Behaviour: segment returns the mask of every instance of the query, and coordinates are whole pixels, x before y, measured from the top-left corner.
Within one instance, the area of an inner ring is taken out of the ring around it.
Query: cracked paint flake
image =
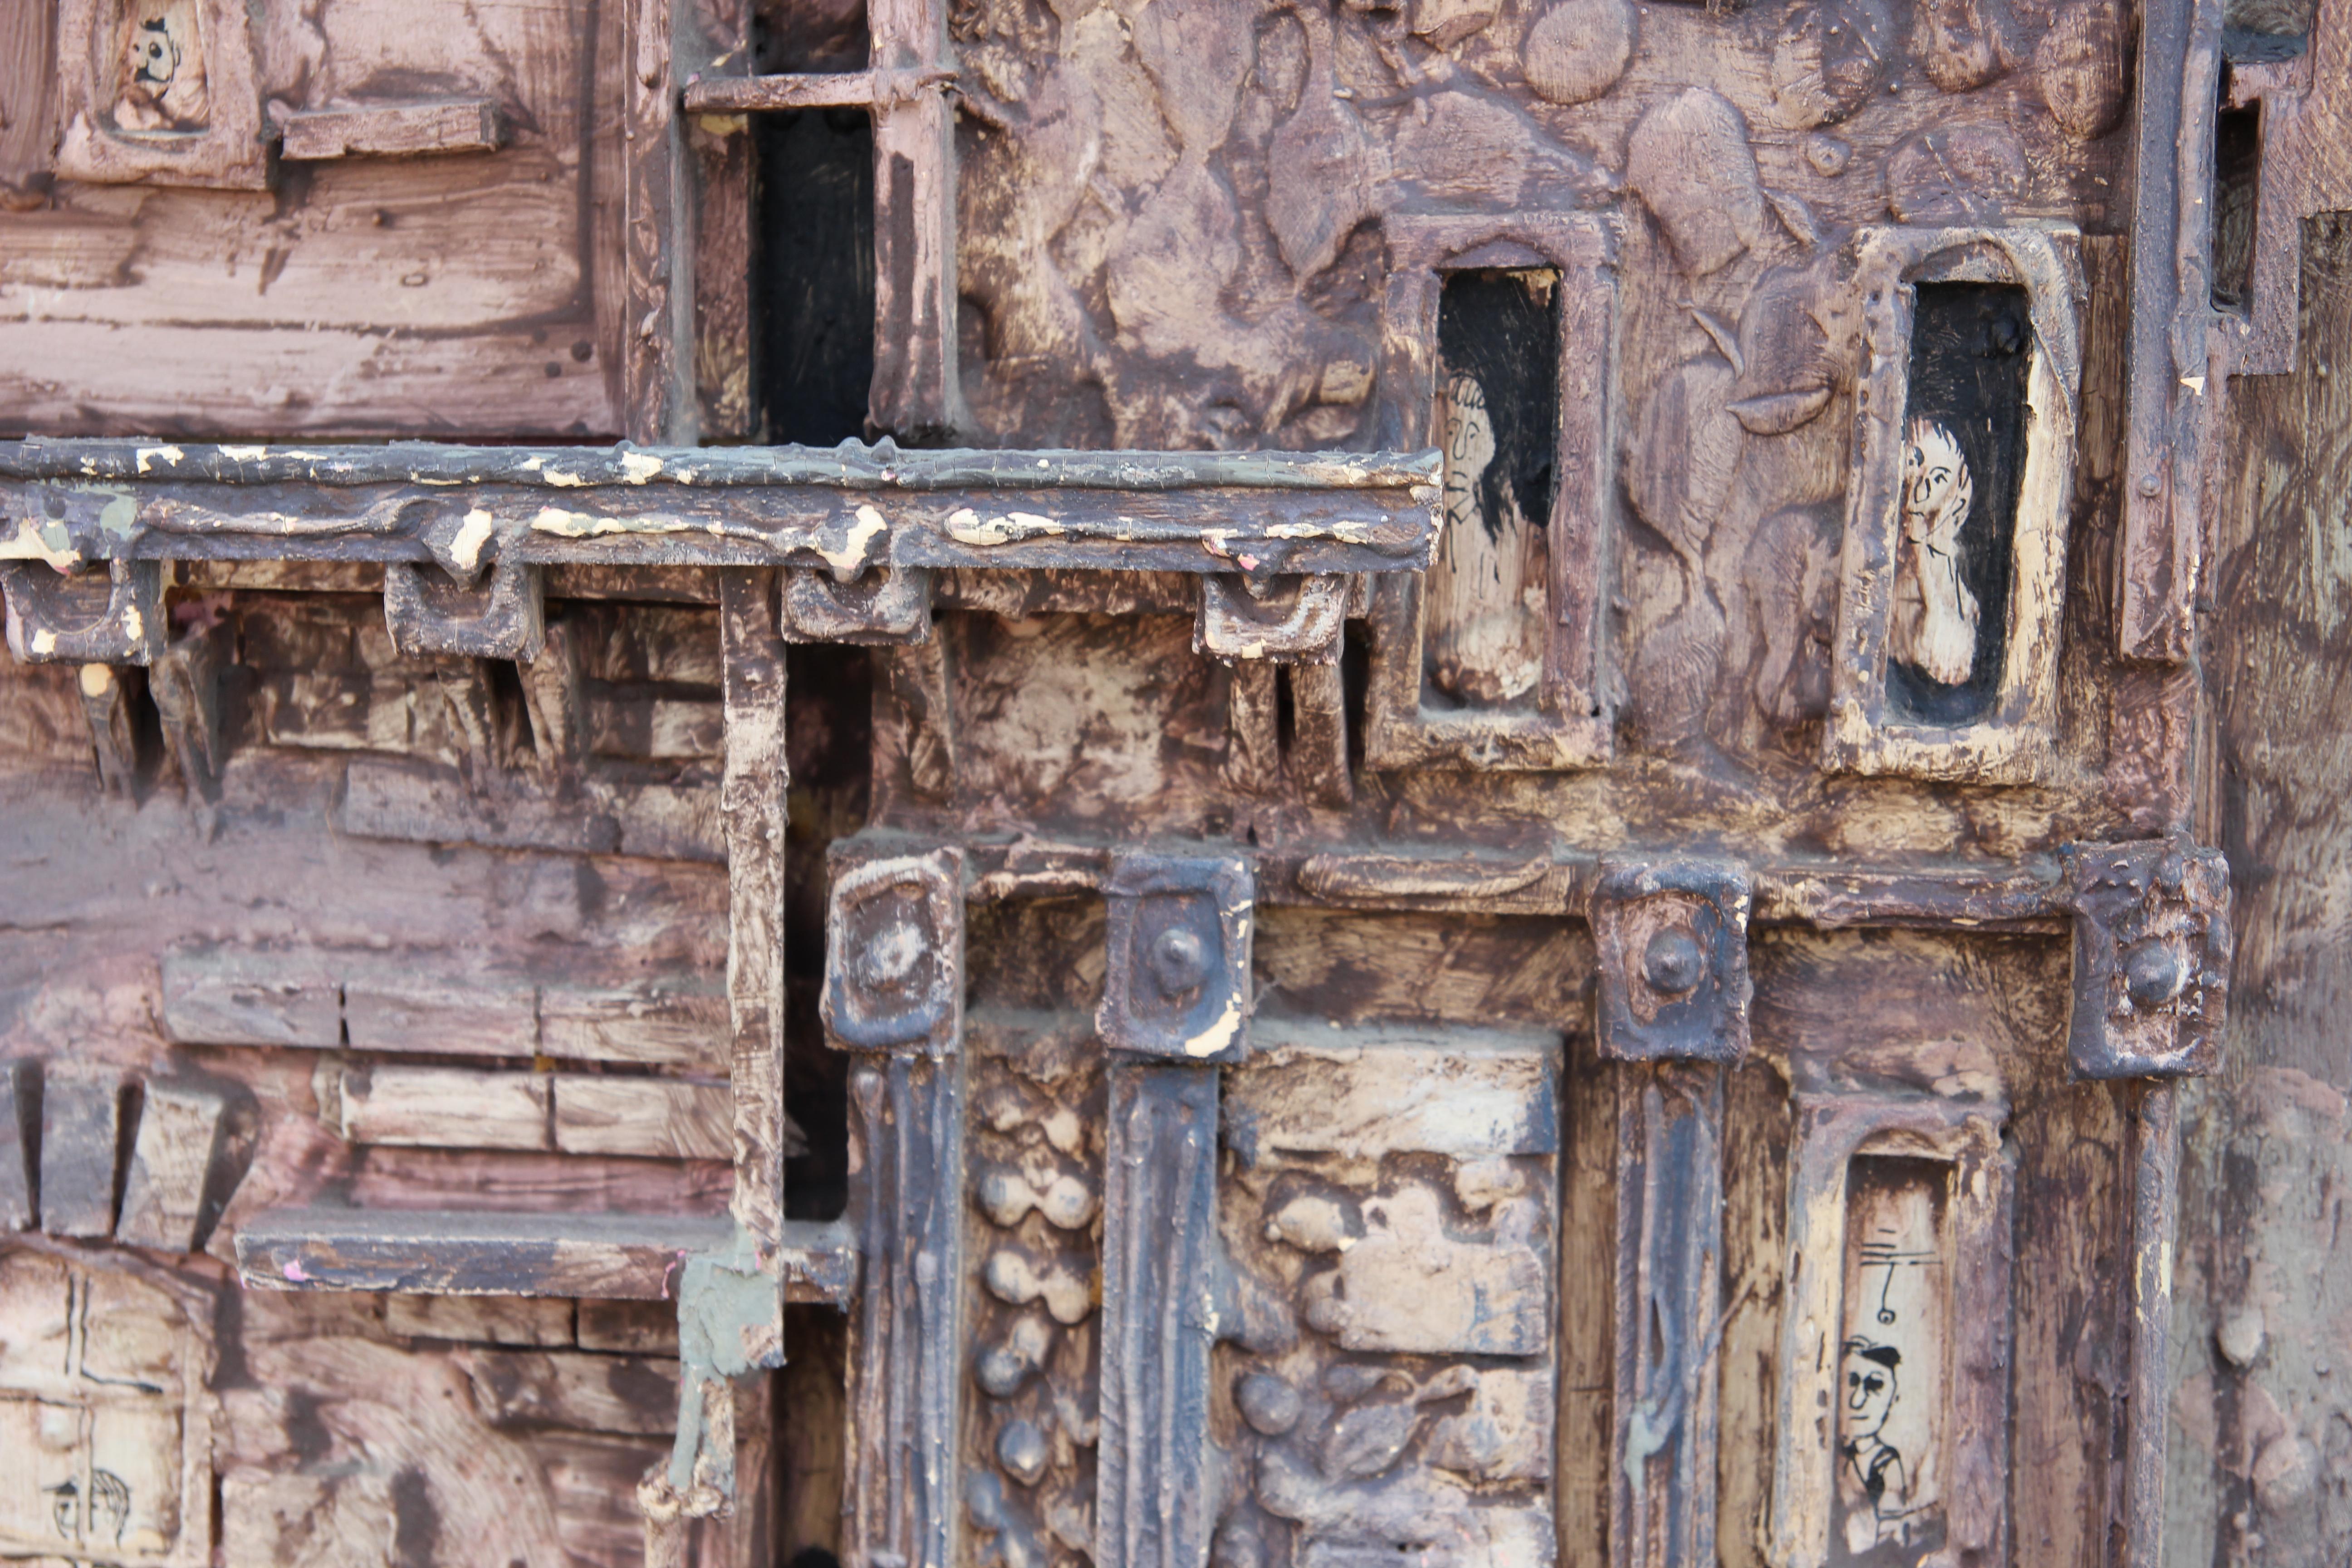
[[[492,538],[493,520],[488,510],[478,507],[468,510],[449,547],[450,556],[467,574],[475,571],[478,564],[482,547]]]
[[[18,519],[18,531],[16,539],[0,542],[0,560],[40,560],[61,573],[81,563],[82,558],[64,528],[56,524],[38,525],[31,518]]]
[[[948,516],[946,525],[950,535],[961,542],[977,547],[990,548],[1041,536],[1062,535],[1067,531],[1060,521],[1036,514],[1018,511],[984,519],[971,508],[961,509]]]
[[[672,519],[602,516],[550,506],[542,508],[533,518],[530,525],[534,531],[577,539],[620,534],[651,534],[689,532],[690,524]]]
[[[875,539],[887,535],[887,521],[876,508],[867,503],[856,509],[856,521],[848,531],[845,543],[838,549],[829,549],[820,542],[813,547],[839,580],[847,581],[856,576],[870,561],[868,547]]]
[[[152,460],[158,459],[175,465],[183,459],[184,453],[175,446],[137,447],[135,455],[137,471],[142,475],[150,472]]]

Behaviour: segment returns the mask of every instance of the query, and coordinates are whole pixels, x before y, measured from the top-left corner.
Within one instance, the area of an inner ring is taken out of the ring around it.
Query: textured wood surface
[[[39,1373],[78,1480],[0,1485],[0,1552],[84,1557],[120,1483],[143,1561],[719,1564],[835,1554],[855,1568],[1360,1568],[1407,1555],[1459,1567],[2332,1561],[2341,1417],[2331,1225],[2347,1083],[2334,1022],[2336,459],[2343,283],[2345,192],[2345,5],[1828,0],[1770,8],[1569,0],[1326,6],[926,0],[152,4],[202,18],[211,108],[145,142],[99,121],[163,100],[124,78],[116,0],[0,24],[0,430],[11,647],[0,681],[0,1445],[16,1451],[20,1323],[82,1322]],[[2082,857],[2189,830],[2233,858],[2248,972],[2210,1088],[2074,1080],[2214,1065],[2175,997],[2102,1067],[2068,1049],[2075,995],[2184,935],[2164,897],[2121,924],[2084,900]],[[1991,706],[1948,722],[1885,696],[1950,547],[1970,563],[1966,668]],[[1862,1273],[1916,1230],[1896,1426],[1868,1428]],[[1983,508],[1936,490],[1918,392],[1979,359],[1994,406],[1936,405]],[[1707,887],[1611,902],[1622,870],[1705,858]],[[1933,290],[2014,289],[2030,308],[1945,328]],[[1139,884],[1144,860],[1226,866],[1230,886]],[[919,896],[857,881],[877,856],[929,867]],[[800,373],[829,385],[824,432],[788,429]],[[2207,207],[2221,214],[2235,295],[2216,305]],[[640,1494],[686,1411],[685,1473]]]

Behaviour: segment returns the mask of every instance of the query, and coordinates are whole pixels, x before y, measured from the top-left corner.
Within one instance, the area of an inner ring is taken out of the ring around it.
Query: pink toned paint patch
[[[299,1259],[289,1261],[283,1266],[281,1272],[283,1278],[289,1281],[299,1283],[308,1281],[310,1278],[303,1269]]]

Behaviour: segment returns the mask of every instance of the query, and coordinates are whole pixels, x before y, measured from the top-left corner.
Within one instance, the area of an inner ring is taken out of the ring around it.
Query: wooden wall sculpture
[[[1459,1568],[2158,1563],[2165,1553],[2166,1363],[2183,1092],[2228,1052],[2231,897],[2194,739],[2210,715],[2195,649],[2231,384],[2294,363],[2295,221],[2335,203],[2342,19],[2248,55],[2214,0],[632,0],[549,7],[70,0],[0,30],[0,1553],[105,1563],[846,1564],[848,1568],[1366,1568],[1406,1552]]]

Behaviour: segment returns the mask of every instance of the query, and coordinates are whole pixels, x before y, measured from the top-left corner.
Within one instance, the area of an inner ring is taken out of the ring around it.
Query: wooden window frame
[[[261,191],[268,186],[269,153],[265,141],[255,52],[246,7],[236,0],[190,0],[200,18],[210,112],[206,128],[195,132],[134,133],[112,130],[105,119],[113,93],[119,26],[127,0],[64,0],[56,36],[60,138],[55,160],[55,173],[62,179],[105,184],[152,184]]]
[[[1790,1277],[1781,1319],[1780,1379],[1768,1557],[1779,1568],[1821,1568],[1831,1554],[1836,1491],[1838,1340],[1844,1321],[1848,1172],[1854,1159],[1875,1156],[1928,1160],[1952,1165],[1945,1220],[1949,1255],[1944,1422],[1948,1474],[1942,1501],[1946,1552],[1957,1560],[2004,1562],[2008,1458],[2012,1171],[2001,1140],[2009,1109],[2004,1101],[1901,1099],[1864,1095],[1800,1095],[1798,1139],[1788,1194]]]
[[[1874,227],[1859,232],[1856,281],[1865,321],[1867,368],[1858,395],[1845,518],[1831,704],[1822,758],[1830,772],[1995,784],[2027,784],[2046,778],[2054,762],[2059,652],[2067,536],[2077,462],[2081,379],[2080,307],[2084,288],[2076,231],[2055,227]],[[2026,393],[2025,456],[2011,525],[2012,574],[2000,678],[1989,713],[1974,722],[1948,726],[1906,721],[1888,712],[1886,669],[1901,514],[1904,434],[1916,284],[1956,281],[2019,285],[2026,290],[2032,337]]]
[[[1611,463],[1617,287],[1613,235],[1600,217],[1580,213],[1526,213],[1496,216],[1392,217],[1388,225],[1391,266],[1384,304],[1389,345],[1381,375],[1381,429],[1416,447],[1442,445],[1436,402],[1439,311],[1444,279],[1450,273],[1494,268],[1549,268],[1559,273],[1559,424],[1548,540],[1550,622],[1537,712],[1433,711],[1424,707],[1425,595],[1419,576],[1385,579],[1375,588],[1371,616],[1375,633],[1365,763],[1375,770],[1450,765],[1525,770],[1587,768],[1607,763],[1613,754],[1613,713],[1605,694],[1600,619],[1614,486]]]

